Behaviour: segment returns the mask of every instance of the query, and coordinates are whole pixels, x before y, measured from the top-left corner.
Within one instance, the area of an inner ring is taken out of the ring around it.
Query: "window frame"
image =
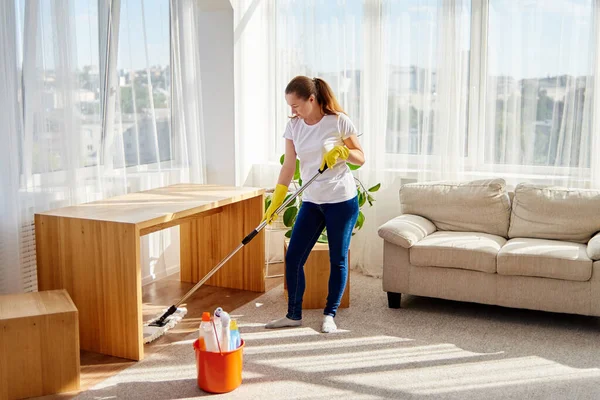
[[[35,173],[22,167],[21,176],[22,190],[35,190],[63,185],[72,173],[84,180],[96,178],[100,176],[105,177],[117,176],[121,175],[126,176],[142,173],[164,172],[172,169],[172,164],[177,161],[174,157],[171,146],[171,159],[152,163],[128,166],[107,168],[105,161],[106,142],[105,127],[113,127],[115,123],[105,124],[102,120],[107,101],[103,100],[113,95],[113,91],[119,89],[118,76],[115,82],[111,81],[106,86],[102,84],[102,78],[100,78],[99,86],[101,107],[100,116],[101,131],[98,151],[97,164],[90,166],[82,166],[69,170],[62,169],[53,171],[39,172]],[[169,38],[168,36],[170,69],[169,78],[170,85],[169,118],[171,141],[173,140],[173,89],[174,82],[172,70],[174,58],[172,42],[173,38],[173,28],[171,19],[172,11],[172,4],[170,0],[161,0],[167,2],[169,11],[168,17],[168,24]],[[106,37],[102,37],[102,25],[101,10],[98,8],[98,38],[99,44],[98,51],[100,56],[98,60],[99,74],[101,71],[102,53],[104,49],[106,58],[106,69],[110,61],[109,58],[111,54],[112,32],[106,32]],[[108,0],[110,5],[108,19],[112,18],[112,8],[115,1],[120,3],[121,0]],[[20,106],[23,111],[25,107],[20,96]],[[106,170],[110,172],[98,174],[98,170]],[[102,46],[102,40],[106,41],[106,46]],[[115,59],[115,75],[117,74],[116,63]],[[116,101],[113,107],[117,109]],[[118,57],[117,50],[114,57]],[[117,84],[117,89],[112,84]],[[109,28],[113,23],[109,22]],[[18,92],[22,92],[22,86]]]

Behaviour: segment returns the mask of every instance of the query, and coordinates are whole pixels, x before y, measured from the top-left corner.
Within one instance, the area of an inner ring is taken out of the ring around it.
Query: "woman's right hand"
[[[266,220],[269,225],[278,217],[275,212],[283,203],[287,194],[288,188],[287,186],[281,184],[277,184],[272,197],[270,206],[267,209],[263,217],[262,222]]]

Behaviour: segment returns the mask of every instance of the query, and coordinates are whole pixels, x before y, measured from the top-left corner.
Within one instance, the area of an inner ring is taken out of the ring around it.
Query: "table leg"
[[[227,205],[222,207],[222,212],[204,217],[200,215],[197,219],[184,223],[180,227],[181,281],[196,283],[201,279],[240,244],[243,238],[261,223],[263,212],[263,196],[253,198]],[[226,263],[206,283],[207,285],[261,292],[265,292],[264,263],[265,259],[264,234],[264,229],[257,236]]]
[[[67,289],[79,312],[80,346],[85,350],[140,361],[144,356],[142,329],[142,300],[139,234],[136,230],[135,225],[111,222],[87,220],[40,215],[35,216],[38,290]]]

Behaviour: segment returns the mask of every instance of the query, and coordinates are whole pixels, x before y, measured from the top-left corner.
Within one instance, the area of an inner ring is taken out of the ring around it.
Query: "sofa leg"
[[[390,308],[396,309],[400,308],[401,298],[401,293],[389,292],[387,292],[388,302],[389,309]]]

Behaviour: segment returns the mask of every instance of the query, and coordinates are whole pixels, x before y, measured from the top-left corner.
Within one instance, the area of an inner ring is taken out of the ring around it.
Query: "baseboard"
[[[147,276],[142,279],[142,286],[144,286],[148,284],[159,280],[176,273],[179,273],[180,269],[179,263],[171,266],[167,267],[166,271],[157,273],[153,278],[151,274]]]

